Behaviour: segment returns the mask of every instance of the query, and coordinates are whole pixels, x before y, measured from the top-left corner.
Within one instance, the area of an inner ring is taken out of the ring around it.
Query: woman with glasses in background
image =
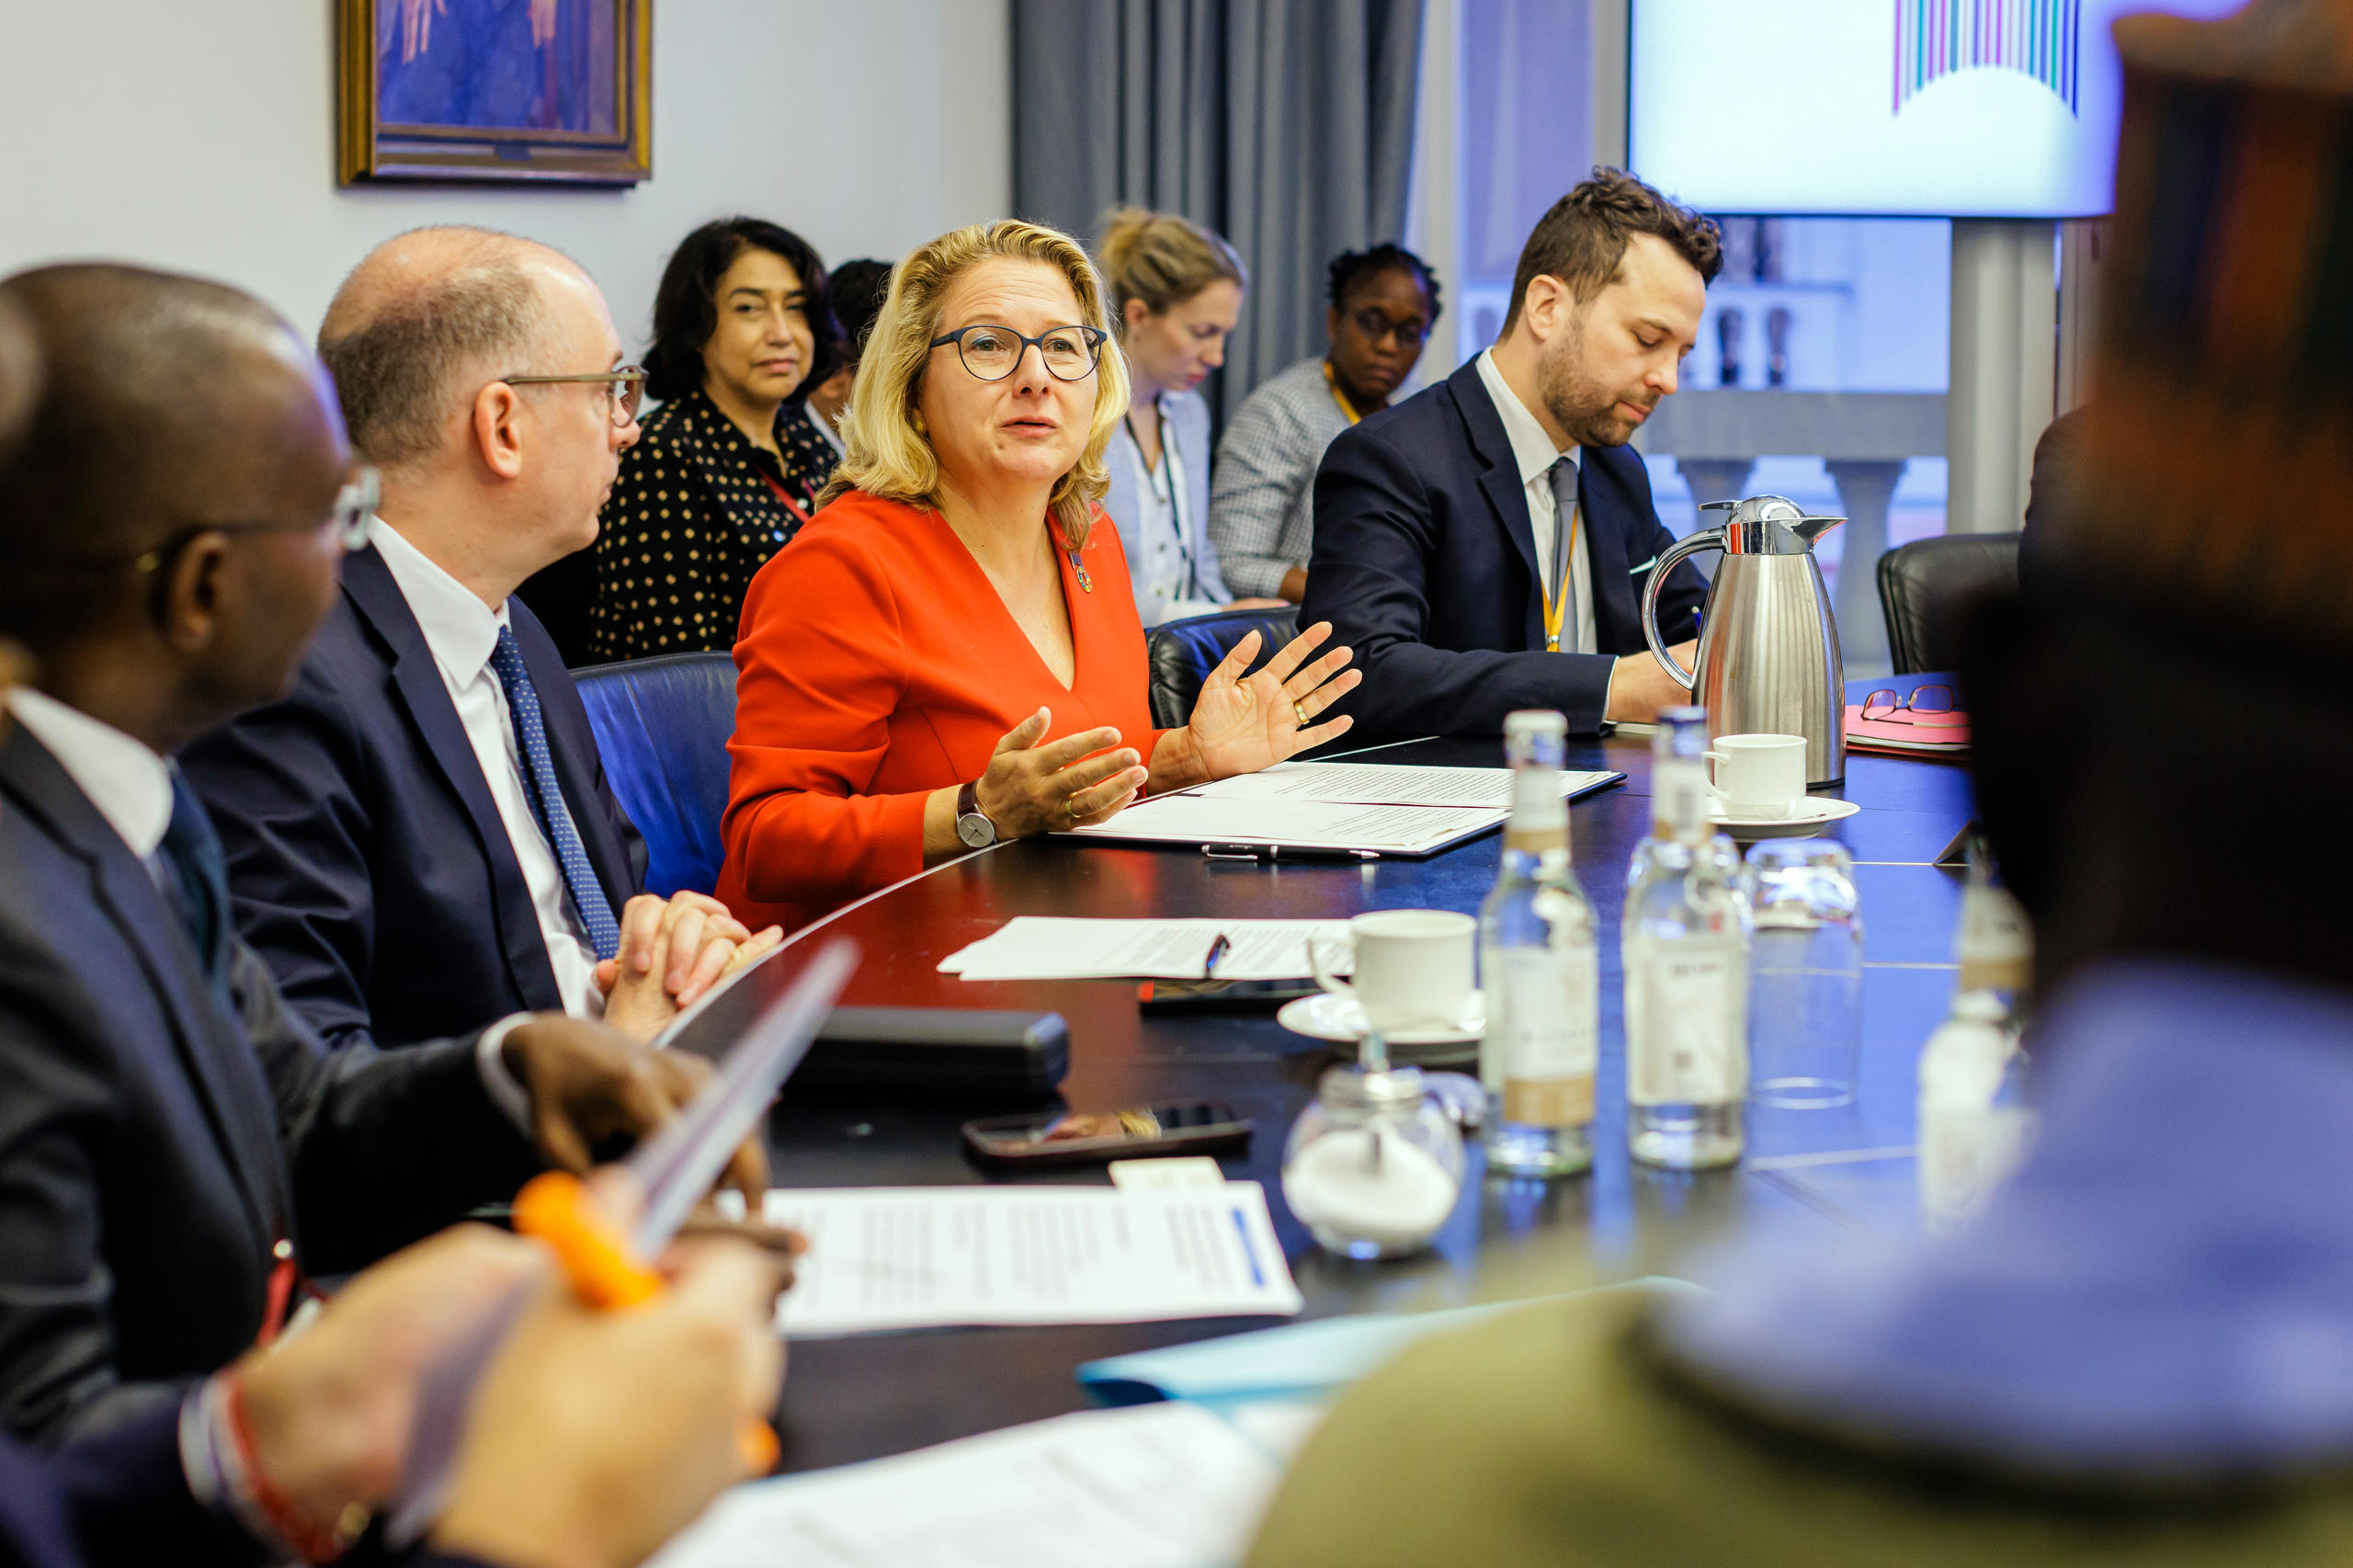
[[[835,449],[816,426],[797,394],[825,381],[840,351],[827,301],[827,273],[814,249],[791,232],[760,219],[735,217],[709,223],[688,234],[670,258],[657,290],[645,391],[662,401],[626,455],[603,513],[594,554],[596,586],[589,625],[590,655],[601,661],[732,647],[744,597],[755,573],[805,524],[836,460]]]
[[[1327,354],[1292,366],[1257,387],[1235,413],[1220,443],[1207,530],[1228,586],[1235,594],[1269,595],[1294,604],[1303,597],[1313,532],[1313,482],[1324,449],[1338,434],[1365,415],[1382,409],[1414,369],[1439,314],[1439,284],[1428,266],[1414,254],[1390,243],[1336,257],[1328,269]]]
[[[1329,627],[1313,627],[1244,680],[1260,645],[1254,632],[1209,678],[1185,728],[1152,729],[1143,641],[1118,527],[1100,512],[1107,448],[1130,405],[1127,374],[1108,337],[1096,271],[1076,242],[1051,229],[1011,221],[950,232],[900,263],[865,350],[846,426],[848,450],[813,523],[754,579],[737,646],[738,701],[721,896],[741,913],[764,908],[789,928],[972,847],[1105,821],[1139,796],[1263,767],[1344,733],[1349,721],[1316,717],[1358,681],[1345,648],[1313,656]]]
[[[1139,616],[1144,625],[1219,609],[1232,599],[1207,529],[1211,480],[1211,415],[1198,387],[1224,362],[1224,344],[1237,324],[1247,282],[1245,269],[1225,239],[1175,214],[1130,208],[1111,213],[1097,255],[1110,292],[1113,330],[1124,352],[1131,382],[1129,407],[1107,453],[1108,487],[1103,507],[1122,531]],[[1243,608],[1275,608],[1281,602],[1268,599]]]

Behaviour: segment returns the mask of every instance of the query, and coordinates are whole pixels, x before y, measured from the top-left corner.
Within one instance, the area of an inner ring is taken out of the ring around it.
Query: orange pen
[[[628,1310],[658,1297],[665,1282],[651,1266],[706,1193],[805,1053],[858,961],[856,943],[836,938],[818,951],[779,995],[774,956],[743,971],[732,984],[699,1004],[700,1025],[745,1020],[711,1081],[679,1115],[642,1143],[625,1164],[645,1198],[637,1223],[625,1229],[597,1205],[586,1184],[571,1173],[546,1172],[528,1182],[513,1204],[514,1228],[546,1244],[581,1301],[599,1311]],[[410,1451],[385,1534],[399,1551],[422,1538],[439,1514],[474,1383],[529,1298],[525,1287],[486,1314],[479,1331],[423,1379]],[[754,1474],[766,1473],[779,1457],[778,1437],[765,1423],[754,1419],[739,1434],[744,1459]]]

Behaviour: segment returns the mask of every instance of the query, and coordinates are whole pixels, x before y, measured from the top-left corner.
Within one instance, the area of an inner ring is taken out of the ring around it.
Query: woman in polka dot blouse
[[[647,391],[663,403],[644,422],[640,439],[624,454],[595,547],[597,590],[589,624],[593,653],[602,661],[733,647],[743,601],[754,574],[805,523],[837,457],[793,394],[825,379],[838,354],[822,261],[806,242],[775,223],[741,217],[711,222],[689,234],[670,259],[656,294]]]

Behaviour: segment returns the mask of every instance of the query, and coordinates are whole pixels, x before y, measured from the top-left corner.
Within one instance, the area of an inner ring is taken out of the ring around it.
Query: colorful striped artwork
[[[1912,97],[1940,78],[1965,70],[1981,68],[2015,70],[2040,81],[2074,112],[2076,108],[2081,0],[1894,0],[1896,17],[1893,109],[1898,113]]]

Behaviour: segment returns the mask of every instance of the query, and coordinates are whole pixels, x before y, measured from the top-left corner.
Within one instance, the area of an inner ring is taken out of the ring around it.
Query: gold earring
[[[927,436],[927,425],[924,415],[918,408],[913,412],[911,420],[914,429],[919,434]]]

